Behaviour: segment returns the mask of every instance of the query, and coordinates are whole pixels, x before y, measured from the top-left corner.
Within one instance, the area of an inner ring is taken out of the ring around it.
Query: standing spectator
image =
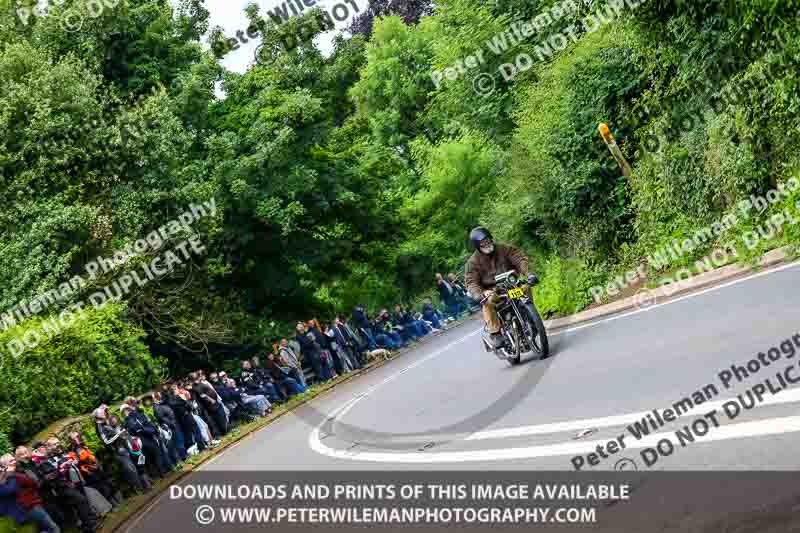
[[[436,273],[437,287],[439,291],[440,299],[447,309],[449,314],[455,319],[459,319],[461,312],[466,308],[459,298],[454,288],[443,277],[441,273]]]
[[[309,363],[314,372],[317,382],[323,382],[331,378],[327,366],[322,364],[321,347],[315,337],[306,327],[303,322],[297,322],[296,327],[297,335],[295,339],[301,347],[301,353],[305,361]]]
[[[465,310],[470,311],[473,309],[477,310],[480,309],[480,303],[471,298],[463,284],[457,277],[456,274],[452,272],[448,274],[448,280],[451,285],[462,302]]]
[[[155,419],[154,424],[159,433],[162,452],[169,462],[170,470],[182,460],[177,448],[176,434],[172,426],[176,423],[174,416],[170,408],[164,405],[159,405],[160,400],[156,400],[157,390],[153,395],[149,395],[143,398],[143,404],[147,407],[152,408]]]
[[[152,486],[149,479],[142,471],[141,475],[139,470],[133,462],[128,444],[128,432],[117,424],[112,426],[107,407],[104,403],[94,411],[95,430],[99,439],[112,453],[119,467],[123,477],[130,487],[140,494]]]
[[[290,345],[288,340],[284,338],[280,342],[278,352],[282,358],[293,371],[292,374],[295,379],[305,388],[307,388],[306,381],[298,355]]]
[[[332,378],[338,377],[337,369],[342,365],[337,365],[331,350],[329,339],[322,332],[322,328],[316,319],[308,320],[307,327],[307,331],[313,335],[320,348],[320,354],[321,364],[327,368],[328,375]]]
[[[76,463],[87,487],[93,488],[109,501],[114,508],[118,507],[121,502],[121,495],[118,495],[112,484],[110,473],[97,460],[93,452],[84,444],[80,433],[72,431],[69,435],[69,441],[72,449],[66,455]]]
[[[153,399],[154,403],[153,408],[156,421],[163,427],[167,428],[172,433],[172,446],[175,455],[173,458],[173,462],[185,461],[187,458],[185,439],[182,427],[178,420],[176,413],[170,406],[166,398],[162,396],[161,392],[157,391],[153,394]]]
[[[352,330],[346,323],[341,315],[337,315],[332,328],[333,334],[337,344],[343,349],[350,360],[352,368],[361,368],[362,364],[360,357],[362,351],[360,345],[359,341]]]
[[[144,413],[127,404],[123,404],[119,409],[124,419],[123,426],[130,436],[139,438],[142,444],[142,450],[146,459],[146,463],[157,478],[162,479],[169,471],[161,446],[159,439],[159,432],[155,426]]]
[[[352,313],[353,323],[359,333],[367,343],[366,350],[371,351],[376,348],[377,343],[373,336],[372,327],[366,315],[365,306],[362,304],[356,307],[355,307]]]
[[[10,454],[5,454],[0,459],[0,516],[9,516],[15,519],[18,524],[33,522],[37,524],[40,532],[60,533],[60,529],[44,507],[43,500],[39,492],[41,484],[37,477],[32,477],[25,471],[17,468],[17,462],[14,456]],[[14,496],[14,502],[10,499]]]
[[[324,332],[327,337],[332,350],[340,362],[342,367],[342,373],[349,373],[355,368],[347,346],[342,343],[335,333],[333,325],[326,325],[326,328]]]

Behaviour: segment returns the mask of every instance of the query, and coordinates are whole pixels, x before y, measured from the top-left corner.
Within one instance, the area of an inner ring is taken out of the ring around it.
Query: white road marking
[[[626,426],[653,412],[651,410],[620,415],[590,419],[577,420],[519,427],[506,428],[476,432],[465,438],[465,440],[499,439],[513,437],[542,434],[547,434],[593,428],[616,426]],[[782,391],[778,394],[767,397],[758,406],[798,402],[800,398],[800,387]],[[699,404],[696,408],[682,414],[677,418],[695,417],[720,407],[731,398],[721,400]],[[665,404],[659,411],[670,406]]]
[[[411,452],[407,453],[364,452],[355,454],[341,450],[328,448],[316,439],[310,439],[311,448],[318,453],[332,458],[387,463],[457,463],[462,462],[514,460],[557,456],[586,454],[594,450],[596,446],[608,444],[609,439],[579,442],[571,441],[557,444],[514,448],[504,448],[470,451],[427,453]],[[731,439],[751,437],[760,437],[800,431],[800,415],[712,427],[704,437],[695,436],[695,444],[700,444]],[[677,449],[679,446],[674,432],[661,432],[644,437],[639,440],[625,440],[626,450],[653,447],[663,438],[670,438]],[[608,468],[613,467],[613,463],[605,463]]]
[[[323,456],[379,462],[419,463],[482,461],[490,461],[553,456],[585,453],[600,444],[605,444],[607,440],[576,442],[566,442],[558,444],[519,448],[506,448],[474,451],[429,453],[398,453],[364,452],[355,454],[331,448],[322,443],[320,439],[321,426],[314,429],[309,436],[309,447]],[[567,431],[589,427],[602,427],[630,424],[650,411],[585,420],[559,422],[526,427],[508,428],[478,432],[465,439],[476,440]],[[800,430],[800,417],[786,417],[738,424],[716,428],[714,435],[702,438],[702,442],[796,431]],[[649,311],[764,276],[799,266],[799,261],[757,273],[661,303],[558,331],[550,335],[551,337],[597,325]],[[335,420],[345,415],[365,396],[408,371],[445,352],[455,345],[480,332],[478,329],[428,355],[380,382],[368,388],[365,395],[358,396],[330,414],[329,419]],[[766,399],[761,405],[766,405],[798,401],[800,391],[792,389],[781,396]],[[663,437],[675,433],[660,433],[639,441],[632,448],[650,446]],[[722,405],[726,400],[704,403],[709,409],[693,410],[694,416],[698,416]],[[775,421],[787,421],[787,426],[779,428],[775,425]],[[656,439],[650,445],[648,439]],[[753,434],[754,428],[760,429]]]

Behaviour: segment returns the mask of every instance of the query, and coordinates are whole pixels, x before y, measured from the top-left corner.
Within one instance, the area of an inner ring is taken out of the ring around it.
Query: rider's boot
[[[501,332],[495,332],[497,333],[492,333],[488,335],[487,339],[489,344],[492,348],[492,349],[496,350],[502,347],[505,341],[504,337]]]

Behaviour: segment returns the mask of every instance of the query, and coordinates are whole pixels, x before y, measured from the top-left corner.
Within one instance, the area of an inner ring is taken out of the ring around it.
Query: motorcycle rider
[[[481,225],[473,229],[470,234],[470,241],[475,250],[468,260],[465,267],[465,282],[467,290],[472,298],[478,301],[482,301],[482,308],[486,329],[489,334],[489,341],[493,349],[498,349],[504,344],[504,338],[500,331],[500,324],[495,307],[499,300],[493,290],[495,283],[495,276],[514,269],[521,276],[528,276],[528,259],[522,251],[512,245],[495,243],[490,231]]]

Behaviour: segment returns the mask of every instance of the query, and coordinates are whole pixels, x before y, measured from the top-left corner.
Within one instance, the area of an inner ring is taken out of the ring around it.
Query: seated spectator
[[[259,416],[263,416],[272,411],[272,407],[266,397],[262,395],[252,395],[247,393],[245,389],[238,387],[234,380],[225,376],[223,377],[228,393],[238,402],[240,399],[246,410]]]
[[[207,382],[213,387],[215,392],[221,397],[220,392],[223,388],[223,383],[220,381],[218,372],[210,372]],[[231,423],[231,412],[223,397],[221,404],[225,415],[225,419],[228,427],[230,427]]]
[[[287,363],[281,359],[276,359],[275,354],[269,353],[267,359],[265,368],[270,374],[275,383],[281,387],[285,388],[289,397],[305,392],[305,388],[298,381],[291,377],[290,370]]]
[[[275,393],[281,402],[287,401],[288,397],[286,393],[272,377],[270,372],[261,365],[260,357],[256,356],[251,357],[252,368],[260,382],[266,386],[272,387],[276,391]]]
[[[229,422],[231,424],[256,420],[252,413],[246,407],[242,399],[240,394],[226,386],[224,382],[228,380],[216,373],[211,373],[211,382],[229,412]]]
[[[395,305],[395,314],[393,319],[410,331],[418,338],[426,335],[431,332],[437,333],[438,330],[420,320],[415,319],[413,315],[402,308],[400,304]]]
[[[202,438],[199,427],[195,421],[193,415],[191,402],[192,402],[191,394],[180,386],[176,381],[168,387],[165,402],[171,408],[180,427],[184,442],[184,446],[187,457],[194,454],[198,453],[206,448],[205,442]]]
[[[7,457],[5,455],[0,458],[0,516],[7,516],[13,518],[17,524],[22,524],[26,522],[28,517],[26,512],[17,504],[18,484],[14,469],[9,469],[6,463]]]
[[[87,487],[95,488],[105,498],[109,501],[114,508],[118,507],[122,499],[112,485],[110,473],[97,460],[93,452],[84,445],[81,435],[77,432],[70,432],[69,437],[71,449],[66,455],[76,463]]]
[[[292,376],[305,388],[307,388],[306,381],[298,355],[290,346],[288,340],[284,338],[280,342],[278,349],[278,353],[286,363],[292,370]]]
[[[34,463],[32,450],[24,446],[20,446],[15,449],[16,472],[25,474],[29,478],[37,481],[40,485],[38,492],[42,499],[45,510],[60,528],[67,520],[53,491],[46,485],[46,481],[42,476],[37,463]],[[33,443],[35,449],[41,448],[40,455],[45,456],[46,454],[43,443]]]
[[[222,436],[222,431],[216,420],[207,409],[207,404],[205,400],[201,398],[200,387],[196,386],[202,375],[201,371],[196,371],[189,374],[185,382],[185,388],[191,394],[193,411],[194,415],[202,421],[202,428],[208,431],[212,440],[219,440]]]
[[[146,415],[128,404],[124,404],[120,407],[120,411],[123,417],[123,427],[130,436],[140,438],[142,445],[142,451],[146,459],[146,463],[157,478],[163,478],[170,470],[161,448],[160,437],[158,430]]]
[[[112,424],[106,405],[102,405],[93,412],[95,423],[95,430],[99,439],[112,453],[119,467],[123,477],[130,487],[139,494],[152,487],[149,479],[144,473],[143,468],[139,468],[133,461],[128,443],[128,433],[119,425],[117,417],[113,417],[116,424]]]
[[[388,310],[383,309],[374,321],[373,330],[378,346],[391,350],[398,350],[406,346],[397,332],[392,331],[392,327]]]
[[[228,428],[227,416],[221,399],[215,389],[207,380],[204,374],[200,374],[192,387],[199,395],[200,400],[218,428],[219,436],[223,436],[227,434]]]
[[[262,380],[263,374],[255,372],[249,360],[243,360],[241,364],[240,382],[245,388],[248,394],[265,396],[271,403],[276,404],[286,402],[286,397],[279,388],[275,386],[271,379]]]
[[[39,492],[41,484],[37,477],[32,477],[24,470],[16,468],[17,462],[14,456],[10,454],[6,454],[0,457],[0,516],[10,516],[20,525],[31,522],[37,524],[40,532],[60,533],[60,528],[45,509],[43,500]]]
[[[43,480],[44,489],[51,491],[64,516],[71,516],[74,512],[79,517],[81,532],[93,532],[97,529],[98,519],[88,499],[83,490],[83,483],[76,464],[63,453],[59,439],[52,437],[44,444],[38,442],[31,457],[39,473],[39,478]]]
[[[434,329],[438,330],[442,330],[441,314],[435,310],[430,300],[431,299],[426,299],[423,306],[422,311],[422,318],[426,321],[430,323]]]

